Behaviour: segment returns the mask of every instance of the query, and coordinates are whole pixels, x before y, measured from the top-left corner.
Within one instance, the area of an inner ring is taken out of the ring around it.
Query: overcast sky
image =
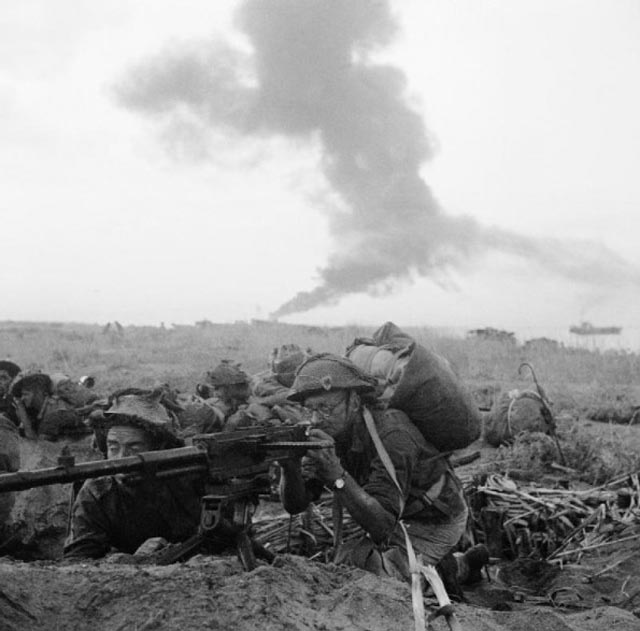
[[[637,0],[400,0],[396,2],[326,2],[171,0],[22,0],[0,6],[0,206],[3,216],[0,320],[61,320],[160,324],[264,318],[279,310],[291,322],[376,324],[389,319],[401,324],[519,327],[542,325],[565,327],[580,320],[634,327],[640,316],[640,254],[637,244],[640,225],[640,6]]]

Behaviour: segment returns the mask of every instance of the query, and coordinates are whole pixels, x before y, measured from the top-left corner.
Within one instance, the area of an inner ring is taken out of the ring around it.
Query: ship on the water
[[[618,335],[622,332],[622,327],[616,326],[609,326],[603,327],[595,326],[589,322],[584,321],[579,325],[574,325],[570,327],[569,331],[574,334],[581,335]]]

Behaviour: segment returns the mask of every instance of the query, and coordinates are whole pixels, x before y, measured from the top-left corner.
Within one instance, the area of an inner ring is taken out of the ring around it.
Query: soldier
[[[48,399],[52,393],[53,384],[50,376],[35,370],[18,374],[11,385],[11,392],[21,432],[26,438],[36,439],[39,427]]]
[[[19,366],[10,360],[0,360],[0,413],[12,421],[16,425],[20,424],[10,391],[12,382],[21,370]]]
[[[255,397],[266,405],[285,403],[294,381],[296,369],[305,361],[306,355],[302,349],[296,344],[284,344],[278,348],[274,348],[270,356],[269,369],[252,376],[252,392]]]
[[[25,437],[33,439],[40,437],[53,441],[63,436],[77,438],[87,435],[87,430],[79,411],[84,406],[96,399],[96,395],[84,386],[73,382],[65,375],[59,374],[49,375],[39,372],[27,372],[17,375],[11,387],[11,393],[21,431]]]
[[[404,413],[394,409],[376,409],[375,400],[371,398],[376,382],[347,359],[332,354],[321,354],[309,358],[297,371],[290,398],[313,411],[314,421],[310,436],[318,440],[330,440],[334,447],[307,452],[310,475],[303,475],[300,462],[287,461],[282,464],[281,497],[286,510],[293,514],[303,512],[310,502],[317,500],[324,487],[330,488],[363,531],[362,538],[343,547],[337,561],[349,563],[378,574],[387,574],[407,580],[410,576],[404,533],[399,523],[402,518],[415,552],[425,564],[436,565],[451,552],[465,531],[468,511],[460,482],[447,460],[428,442]],[[474,578],[478,578],[479,566],[489,558],[486,549],[458,556],[453,577],[469,578],[470,569],[474,570]],[[452,583],[450,565],[449,576],[444,577],[450,592],[459,593],[458,584]],[[398,485],[394,482],[391,471],[395,473]]]
[[[222,360],[220,364],[206,374],[206,383],[197,385],[197,393],[211,405],[221,412],[223,419],[223,430],[227,431],[254,424],[257,419],[247,413],[247,408],[250,402],[251,389],[249,376],[241,369],[239,364],[233,363],[229,360]]]
[[[0,413],[0,474],[18,471],[20,467],[20,460],[19,437],[18,430],[15,424],[11,421],[2,413]],[[15,498],[14,493],[0,493],[0,556],[3,552],[3,549],[11,535],[11,529],[7,524],[14,504]]]
[[[197,480],[187,479],[159,480],[153,477],[117,475],[85,481],[72,507],[70,530],[64,549],[64,558],[100,558],[112,551],[139,556],[153,552],[168,543],[182,542],[197,532],[200,516],[200,485]],[[116,393],[110,398],[110,407],[105,411],[95,411],[90,418],[91,426],[107,435],[104,445],[107,459],[121,458],[143,452],[183,446],[183,441],[175,435],[175,420],[161,403],[162,390],[150,392]]]
[[[278,348],[274,348],[270,360],[270,369],[257,374],[252,377],[252,403],[250,407],[254,411],[258,405],[271,410],[271,416],[275,416],[284,421],[288,420],[299,421],[304,420],[304,413],[299,404],[292,402],[287,399],[294,380],[296,370],[308,356],[297,344],[284,344]]]
[[[165,382],[157,387],[163,391],[162,404],[177,417],[179,429],[179,436],[183,439],[187,440],[198,434],[214,433],[222,431],[225,419],[224,412],[212,402],[205,400],[197,394],[182,393]]]

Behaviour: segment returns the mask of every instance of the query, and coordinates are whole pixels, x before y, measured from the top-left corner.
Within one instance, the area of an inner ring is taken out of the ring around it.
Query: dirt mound
[[[273,566],[262,565],[250,573],[243,572],[235,557],[215,558],[198,556],[185,565],[157,566],[128,566],[105,563],[70,564],[0,562],[0,630],[5,631],[42,631],[52,629],[107,631],[130,629],[161,631],[179,629],[233,629],[239,631],[262,629],[266,631],[355,630],[382,631],[414,628],[409,587],[392,579],[382,579],[356,569],[314,563],[299,557],[281,556]],[[573,631],[613,627],[619,631],[640,630],[640,621],[632,613],[611,607],[568,613],[548,607],[529,607],[514,602],[511,611],[496,611],[469,604],[456,605],[462,629],[478,631]],[[445,621],[439,618],[434,624],[434,629],[447,629]],[[436,602],[428,598],[427,606],[433,611]]]

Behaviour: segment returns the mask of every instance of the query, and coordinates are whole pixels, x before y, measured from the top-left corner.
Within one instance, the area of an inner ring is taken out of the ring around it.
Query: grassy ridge
[[[180,327],[165,329],[158,327],[126,327],[122,334],[112,329],[106,333],[99,325],[67,324],[0,323],[0,357],[11,358],[24,368],[34,367],[49,372],[64,372],[73,378],[89,373],[97,378],[96,390],[103,395],[126,386],[150,387],[165,382],[184,392],[192,392],[205,373],[223,359],[238,361],[249,374],[265,369],[271,349],[285,343],[296,343],[315,352],[328,351],[342,354],[355,337],[372,335],[373,329],[354,326],[330,328],[258,322]],[[490,405],[495,392],[514,388],[528,389],[534,386],[528,372],[521,376],[517,372],[522,361],[530,362],[554,404],[554,412],[564,419],[559,428],[570,464],[593,483],[640,467],[640,435],[636,426],[626,428],[640,403],[640,355],[618,351],[601,352],[567,348],[528,349],[513,343],[475,339],[459,339],[443,336],[435,329],[406,327],[406,331],[417,340],[450,360],[482,405]],[[494,457],[508,468],[543,469],[546,463],[557,458],[554,445],[543,436],[499,450]],[[582,423],[587,418],[610,423]]]
[[[342,354],[355,337],[370,335],[374,329],[354,326],[328,328],[265,322],[222,324],[209,324],[205,327],[189,326],[166,329],[159,327],[125,327],[122,335],[113,330],[106,332],[99,325],[44,323],[0,323],[0,357],[11,358],[24,368],[36,367],[49,372],[63,371],[71,376],[94,374],[102,391],[128,385],[147,386],[166,381],[182,390],[191,390],[206,370],[225,358],[240,362],[247,372],[254,373],[265,368],[270,351],[282,343],[296,343],[317,352],[328,351]],[[561,347],[554,349],[525,350],[523,346],[499,341],[443,337],[435,329],[406,327],[407,332],[451,361],[460,375],[470,386],[523,387],[531,384],[530,377],[517,374],[521,361],[531,361],[541,382],[561,399],[578,396],[585,400],[593,396],[605,396],[613,390],[634,390],[640,383],[640,355],[620,351],[601,352]]]

